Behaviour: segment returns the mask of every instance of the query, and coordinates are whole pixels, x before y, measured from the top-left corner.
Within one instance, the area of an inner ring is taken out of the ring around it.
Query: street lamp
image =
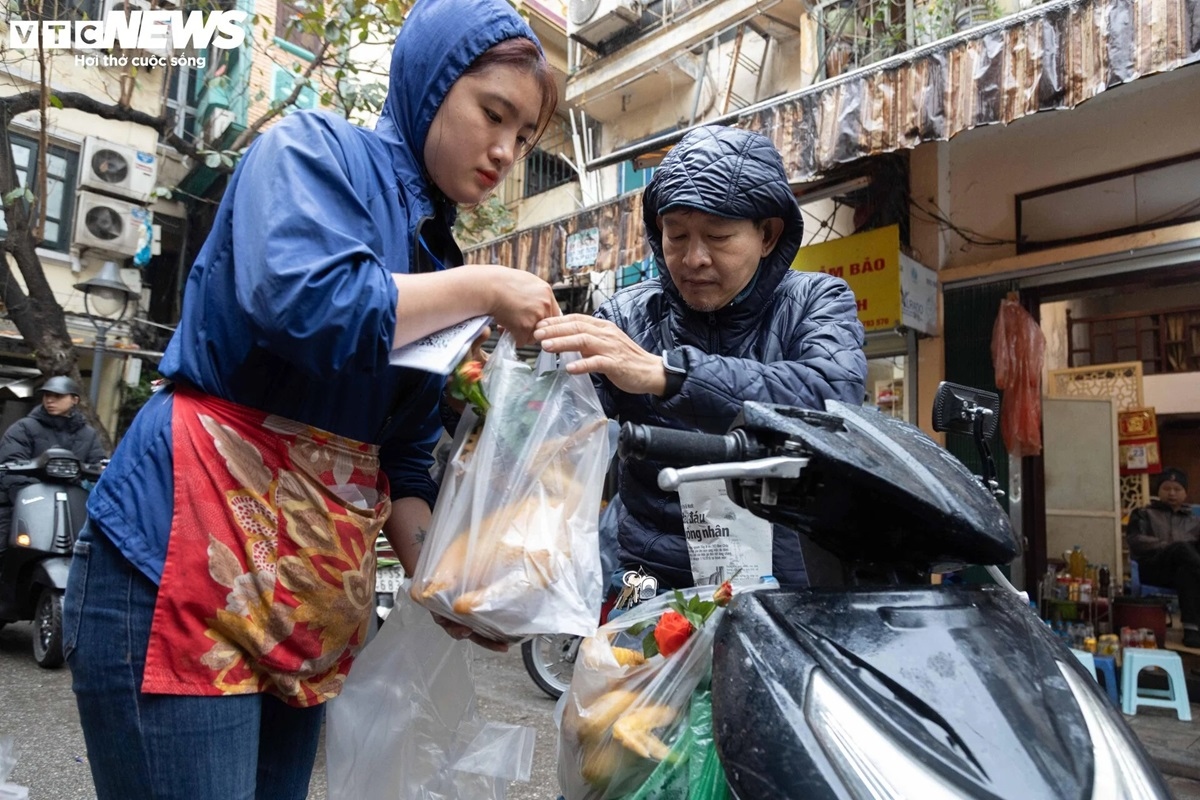
[[[124,317],[131,299],[137,297],[136,293],[121,280],[118,265],[112,261],[105,261],[98,275],[85,281],[75,284],[74,288],[83,292],[85,311],[96,332],[89,398],[91,406],[95,411],[98,402],[100,370],[108,331]]]

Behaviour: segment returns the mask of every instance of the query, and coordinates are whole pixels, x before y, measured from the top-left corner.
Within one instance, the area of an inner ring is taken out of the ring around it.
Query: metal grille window
[[[179,66],[172,69],[166,101],[167,106],[174,119],[174,133],[189,143],[198,142],[201,138],[201,127],[197,114],[197,106],[199,95],[203,88],[204,69],[188,66]]]
[[[910,35],[908,23],[911,0],[828,0],[819,6],[817,16],[822,46],[824,78],[829,78],[907,50],[909,46]]]
[[[569,160],[572,151],[569,127],[557,118],[552,121],[535,148],[525,156],[525,180],[522,197],[530,197],[575,180],[576,174]]]
[[[79,153],[53,144],[49,148],[47,161],[46,206],[46,217],[41,246],[55,251],[68,252],[70,247],[75,195],[74,190],[78,166]],[[14,166],[20,186],[37,191],[37,171],[39,167],[38,142],[30,137],[9,132]],[[29,211],[32,221],[40,211],[41,198],[37,198]],[[0,214],[0,238],[8,233],[4,217]]]
[[[1070,367],[1078,367],[1135,361],[1141,361],[1144,375],[1155,374],[1200,371],[1200,308],[1185,308],[1161,312],[1137,312],[1087,317],[1073,317],[1067,312],[1067,337]]]
[[[524,196],[528,197],[551,189],[571,181],[575,176],[574,170],[568,163],[557,155],[535,147],[526,158],[526,178]]]

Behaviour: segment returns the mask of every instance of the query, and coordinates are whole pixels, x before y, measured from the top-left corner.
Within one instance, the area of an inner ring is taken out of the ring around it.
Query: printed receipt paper
[[[456,324],[426,336],[416,341],[391,351],[388,362],[393,365],[444,375],[450,374],[461,361],[476,338],[491,319],[486,316],[479,316]]]

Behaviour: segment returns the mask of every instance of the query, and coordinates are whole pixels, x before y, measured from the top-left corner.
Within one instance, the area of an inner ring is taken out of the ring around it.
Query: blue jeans
[[[211,697],[142,694],[140,687],[157,587],[130,563],[103,533],[87,524],[76,543],[64,604],[64,647],[72,678],[98,800],[166,799],[193,800],[305,800],[324,716],[324,705],[298,709],[266,694]]]

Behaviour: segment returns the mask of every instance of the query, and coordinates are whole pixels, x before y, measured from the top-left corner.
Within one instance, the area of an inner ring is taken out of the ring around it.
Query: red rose
[[[680,649],[684,645],[694,629],[692,625],[684,616],[673,610],[668,610],[662,615],[657,624],[653,634],[660,653],[666,658]]]
[[[462,364],[458,368],[459,375],[466,383],[476,383],[481,380],[483,372],[483,363],[477,360],[472,360]]]
[[[728,605],[732,598],[733,594],[732,586],[730,581],[724,581],[713,594],[713,601],[720,607],[724,607]]]
[[[484,393],[481,382],[485,365],[480,360],[466,360],[458,366],[448,380],[448,390],[450,397],[470,403],[481,416],[486,414],[490,406]]]

